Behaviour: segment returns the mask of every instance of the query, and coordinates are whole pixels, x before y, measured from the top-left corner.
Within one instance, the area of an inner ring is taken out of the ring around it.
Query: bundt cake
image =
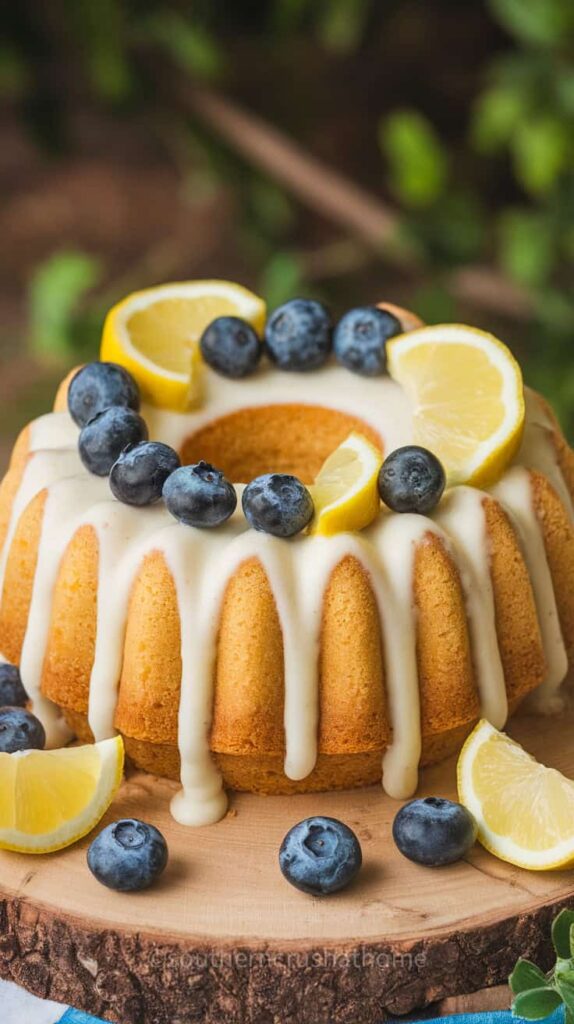
[[[574,649],[574,458],[544,400],[528,390],[525,433],[519,453],[498,483],[487,492],[466,485],[449,489],[432,517],[384,512],[363,532],[329,537],[302,535],[287,541],[249,529],[239,510],[217,531],[189,529],[174,521],[162,504],[136,509],[113,499],[107,480],[88,474],[77,453],[78,429],[66,409],[67,380],[56,397],[55,410],[24,428],[0,490],[0,651],[16,665],[53,745],[62,741],[62,717],[82,740],[122,733],[129,757],[141,768],[183,782],[172,811],[182,823],[199,824],[220,819],[227,803],[222,786],[264,793],[289,793],[366,785],[381,779],[388,793],[402,799],[416,790],[418,768],[454,753],[482,714],[498,728],[529,693],[540,711],[555,707]],[[218,466],[231,480],[245,482],[269,470],[292,473],[311,482],[328,454],[353,430],[358,430],[386,453],[412,441],[411,409],[402,388],[388,377],[359,377],[330,362],[317,373],[284,373],[269,364],[241,383],[206,370],[202,406],[184,414],[143,406],[150,435],[175,447],[186,464],[202,458]]]

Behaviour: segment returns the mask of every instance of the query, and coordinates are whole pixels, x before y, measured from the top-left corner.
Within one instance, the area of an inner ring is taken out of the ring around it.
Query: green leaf
[[[574,69],[566,64],[561,66],[557,61],[553,61],[555,73],[554,80],[554,87],[558,100],[563,112],[570,117],[574,116]]]
[[[509,979],[509,984],[513,994],[517,995],[522,992],[537,988],[546,986],[546,978],[543,972],[534,964],[526,959],[519,959],[512,972]]]
[[[293,225],[294,213],[291,201],[287,194],[271,180],[257,175],[250,181],[249,198],[255,214],[264,229],[272,234],[278,234],[285,231]]]
[[[268,305],[271,309],[297,294],[305,293],[307,290],[304,284],[301,262],[297,255],[289,252],[278,252],[268,261],[260,286],[260,290]]]
[[[321,15],[319,25],[319,33],[321,41],[326,48],[338,53],[344,53],[352,51],[359,45],[365,28],[366,19],[370,10],[369,0],[355,0],[351,3],[347,0],[328,0]]]
[[[14,48],[6,43],[0,43],[0,96],[7,99],[19,98],[24,94],[30,83],[29,69],[25,58]]]
[[[145,30],[170,53],[173,59],[185,70],[207,80],[218,79],[223,69],[223,58],[218,44],[209,31],[196,20],[187,19],[174,11],[166,9],[147,19],[144,26]]]
[[[418,289],[414,294],[409,304],[422,318],[427,323],[441,323],[452,322],[456,320],[456,309],[455,304],[449,291],[437,283],[432,283]]]
[[[562,999],[556,991],[550,988],[537,988],[518,994],[512,1004],[513,1015],[529,1020],[541,1020],[547,1017],[562,1004]]]
[[[480,257],[485,240],[486,218],[478,200],[473,194],[452,188],[434,204],[432,208],[424,214],[419,213],[416,218],[415,229],[419,237],[425,244],[430,262],[434,264],[457,265]]]
[[[415,110],[397,110],[382,121],[379,134],[381,148],[387,160],[391,187],[407,206],[422,207],[431,205],[445,191],[448,169],[448,159],[440,140],[431,123],[421,114]]]
[[[567,338],[564,343],[565,349],[560,361],[568,364],[568,357],[570,353],[571,339],[574,335],[574,296],[565,291],[547,286],[540,292],[536,306],[536,315],[539,322],[542,327]],[[572,943],[573,927],[570,927],[570,933],[571,955],[574,956],[574,947]]]
[[[571,943],[570,939],[572,926],[574,925],[574,910],[564,909],[557,916],[553,922],[551,932],[553,946],[559,958],[566,960],[571,957]]]
[[[572,151],[571,142],[571,129],[567,123],[554,116],[524,119],[513,136],[512,145],[516,175],[526,190],[536,195],[547,193],[555,184],[558,178],[569,165]]]
[[[86,294],[98,281],[100,274],[98,262],[83,252],[68,251],[55,254],[36,269],[31,282],[29,293],[32,347],[37,353],[61,355],[67,353],[73,346],[73,331],[79,304]]]
[[[122,5],[113,0],[100,0],[96,6],[89,0],[74,0],[66,5],[70,25],[84,54],[86,67],[93,87],[98,97],[106,101],[118,102],[128,97],[133,87],[132,76],[125,41],[125,26]]]
[[[498,223],[498,257],[500,265],[515,280],[526,285],[542,285],[549,279],[557,257],[557,249],[553,227],[543,215],[534,210],[520,209],[509,209],[502,213]]]
[[[477,150],[484,153],[492,153],[502,148],[508,143],[525,112],[525,99],[519,90],[502,87],[494,87],[480,97],[476,106],[471,126],[471,138]]]
[[[272,21],[272,26],[275,32],[280,33],[289,33],[299,28],[304,15],[308,8],[308,0],[276,0],[271,6],[270,14]]]
[[[560,995],[564,1003],[569,1008],[570,1012],[574,1012],[574,976],[571,970],[570,976],[564,974],[556,976],[556,988]]]
[[[510,33],[525,43],[546,46],[563,43],[568,35],[574,28],[574,6],[566,0],[490,0],[490,6],[495,16]]]

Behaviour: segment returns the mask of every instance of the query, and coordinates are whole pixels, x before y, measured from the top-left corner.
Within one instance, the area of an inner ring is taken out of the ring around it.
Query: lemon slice
[[[477,486],[487,486],[497,479],[518,450],[523,433],[525,410],[522,375],[518,364],[507,347],[492,335],[464,325],[451,324],[426,327],[399,336],[386,343],[390,375],[402,385],[413,405],[415,441],[434,452],[444,464],[449,485],[466,483]]]
[[[260,336],[263,332],[266,310],[264,301],[240,285],[225,281],[200,280],[164,285],[133,293],[112,308],[105,320],[100,356],[104,360],[119,363],[128,369],[138,382],[144,399],[159,407],[183,411],[198,399],[201,361],[198,342],[206,326],[219,316],[235,315],[249,321]]]
[[[361,530],[372,522],[380,510],[380,501],[377,484],[378,475],[382,462],[382,456],[379,450],[359,432],[353,432],[327,459],[310,489],[315,507],[315,515],[309,531],[316,535],[330,536],[339,532]]]
[[[109,807],[123,777],[124,747],[120,736],[95,744],[49,751],[32,750],[13,754],[0,753],[0,849],[36,854],[52,852],[70,845],[91,831]]]
[[[567,866],[574,862],[574,782],[555,770],[541,765],[517,743],[482,719],[468,738],[460,754],[457,769],[459,798],[477,820],[479,841],[494,855],[515,865],[533,870],[546,870]]]

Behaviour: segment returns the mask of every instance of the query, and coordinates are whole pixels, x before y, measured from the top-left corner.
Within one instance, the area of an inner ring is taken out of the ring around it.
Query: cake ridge
[[[536,601],[543,645],[547,663],[547,676],[539,691],[542,698],[554,694],[564,680],[568,671],[568,659],[561,631],[553,584],[547,560],[541,529],[534,507],[531,470],[518,465],[511,468],[492,490],[493,495],[500,500],[511,517],[522,547],[522,553],[527,565]]]

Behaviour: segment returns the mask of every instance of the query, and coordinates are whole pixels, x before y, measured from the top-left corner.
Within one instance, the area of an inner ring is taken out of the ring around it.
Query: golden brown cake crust
[[[546,671],[546,665],[535,601],[529,576],[517,536],[506,513],[498,502],[491,498],[485,498],[484,506],[489,545],[490,561],[498,642],[509,702],[518,701],[542,682]]]
[[[10,522],[12,507],[18,491],[26,465],[29,453],[30,437],[30,428],[26,427],[18,437],[13,450],[8,471],[0,483],[0,552],[4,546]]]
[[[319,754],[315,768],[308,777],[300,781],[291,780],[284,775],[284,755],[275,754],[243,755],[239,754],[213,753],[214,760],[222,774],[225,785],[233,789],[270,795],[315,792],[334,789],[356,788],[380,782],[383,750],[349,754]],[[176,744],[154,743],[124,735],[127,756],[132,763],[143,770],[178,781],[180,776],[180,758]],[[426,738],[421,761],[422,766],[436,763],[457,752],[468,734],[470,727],[463,726]],[[65,716],[71,728],[82,742],[92,742],[93,738],[86,716],[66,709]]]
[[[6,658],[15,664],[19,664],[26,631],[37,563],[46,496],[45,491],[37,495],[24,511],[17,526],[8,556],[0,605],[0,649]]]
[[[83,526],[76,532],[63,557],[53,601],[50,627],[42,678],[42,690],[46,697],[67,708],[83,713],[87,712],[89,696],[90,674],[94,659],[96,639],[98,584],[98,542],[95,530],[90,526]]]

